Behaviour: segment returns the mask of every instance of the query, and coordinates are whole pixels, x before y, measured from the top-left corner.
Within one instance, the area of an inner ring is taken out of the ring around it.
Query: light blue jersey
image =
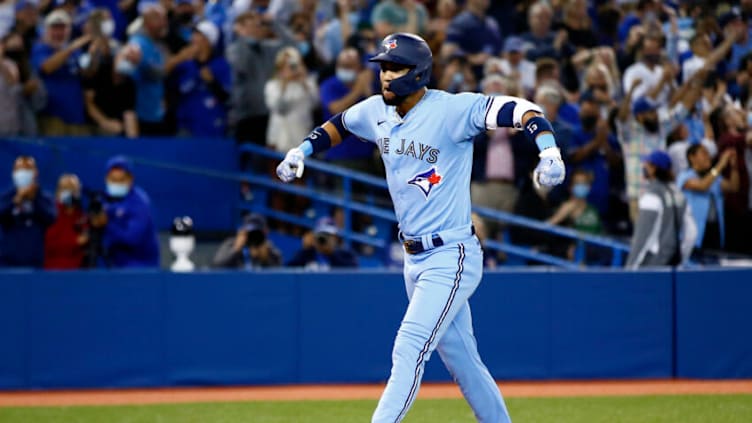
[[[519,125],[520,116],[512,116],[514,103],[525,100],[509,97],[491,97],[474,93],[452,94],[437,90],[428,90],[421,100],[403,117],[398,114],[395,106],[387,106],[380,95],[373,96],[349,108],[342,116],[346,129],[363,140],[377,144],[386,169],[386,177],[401,231],[407,236],[417,236],[470,226],[471,218],[470,183],[473,151],[472,139],[482,131],[495,128],[499,110],[507,103],[512,103],[509,109],[510,119]],[[530,102],[532,110],[540,110]]]
[[[425,364],[436,349],[466,398],[480,423],[509,423],[510,419],[498,387],[480,359],[473,334],[468,300],[480,282],[482,275],[482,249],[471,229],[470,181],[472,172],[473,138],[481,132],[501,126],[522,128],[521,117],[528,111],[542,112],[538,106],[522,98],[499,96],[491,97],[474,93],[452,94],[437,90],[428,90],[403,118],[398,114],[395,106],[387,106],[380,95],[373,96],[345,110],[342,120],[345,129],[362,139],[378,145],[385,166],[387,180],[406,250],[404,273],[409,305],[395,340],[391,375],[373,416],[372,423],[390,423],[402,421],[417,395]],[[421,247],[416,254],[414,242]]]
[[[430,49],[425,41],[413,34],[397,33],[384,39],[380,53],[371,60],[382,63],[381,79],[395,96],[421,97],[415,105],[405,104],[406,114],[400,117],[396,107],[387,105],[382,95],[375,95],[353,106],[315,130],[296,148],[290,150],[277,168],[277,175],[287,183],[303,175],[305,157],[329,147],[336,132],[342,137],[351,133],[363,140],[377,144],[386,169],[386,178],[400,228],[400,237],[405,251],[404,278],[409,303],[394,342],[391,373],[386,386],[372,417],[371,423],[399,423],[406,416],[418,394],[426,363],[436,351],[458,385],[479,423],[511,423],[510,418],[498,386],[480,358],[473,332],[469,300],[481,281],[483,270],[483,249],[472,228],[470,189],[474,137],[484,131],[504,127],[516,127],[538,145],[541,160],[533,173],[533,181],[547,187],[559,184],[564,178],[564,166],[549,123],[544,117],[540,107],[522,98],[468,93],[453,94],[423,88],[428,84],[432,60]]]

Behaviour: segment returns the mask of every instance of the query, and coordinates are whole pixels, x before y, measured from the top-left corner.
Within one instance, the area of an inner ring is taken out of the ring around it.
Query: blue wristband
[[[310,141],[306,139],[306,140],[302,142],[300,146],[298,148],[303,152],[306,157],[311,155],[313,152],[313,146]]]
[[[553,128],[548,120],[541,116],[534,116],[526,121],[524,128],[524,132],[527,138],[535,141],[541,151],[547,148],[556,147],[555,140],[553,136]]]
[[[320,127],[315,127],[298,147],[298,148],[302,150],[305,155],[308,156],[324,151],[331,147],[331,139],[327,131]]]
[[[556,147],[555,137],[550,133],[545,133],[538,136],[535,140],[540,152],[548,148]]]

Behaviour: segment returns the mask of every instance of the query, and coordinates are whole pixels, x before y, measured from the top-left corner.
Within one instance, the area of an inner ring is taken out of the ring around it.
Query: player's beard
[[[395,96],[389,99],[385,96],[384,92],[382,90],[382,98],[385,104],[391,106],[398,106],[404,102],[408,96],[406,95],[399,96],[390,91]]]
[[[394,98],[387,100],[388,99],[384,98],[385,105],[386,104],[390,106],[398,106],[404,102],[407,97],[408,96],[395,96]]]

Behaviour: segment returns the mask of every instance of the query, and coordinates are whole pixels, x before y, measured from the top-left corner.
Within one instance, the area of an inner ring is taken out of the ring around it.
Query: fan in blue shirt
[[[179,130],[186,132],[192,136],[215,137],[224,137],[227,130],[227,104],[231,82],[231,71],[228,63],[224,57],[214,52],[220,37],[219,30],[213,22],[203,21],[197,25],[188,48],[193,48],[196,52],[193,58],[185,61],[177,66],[174,71],[174,77],[180,97],[177,107],[177,117]]]
[[[71,23],[70,17],[63,10],[56,10],[49,14],[45,20],[45,25],[42,40],[34,44],[31,54],[31,61],[34,71],[39,74],[45,86],[48,96],[47,104],[41,113],[46,116],[58,118],[65,124],[72,124],[77,125],[85,123],[83,92],[81,82],[78,63],[80,54],[79,49],[89,42],[89,36],[83,36],[70,43]]]

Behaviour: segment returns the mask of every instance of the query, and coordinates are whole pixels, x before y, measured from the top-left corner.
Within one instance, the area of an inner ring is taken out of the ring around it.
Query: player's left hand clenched
[[[277,167],[276,172],[279,178],[284,182],[290,182],[297,178],[302,177],[304,169],[304,160],[305,156],[303,152],[300,148],[294,148],[288,151],[283,161]]]
[[[533,180],[536,185],[551,187],[562,183],[565,178],[565,167],[560,154],[560,150],[554,146],[550,148],[547,148],[540,152],[539,156],[540,160],[533,173]]]

